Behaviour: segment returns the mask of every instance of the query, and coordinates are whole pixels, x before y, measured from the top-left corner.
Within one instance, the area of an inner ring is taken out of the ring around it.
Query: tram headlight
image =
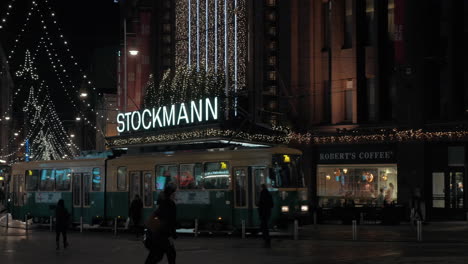
[[[281,208],[281,212],[284,213],[288,213],[289,211],[289,206],[282,206]]]
[[[309,208],[308,205],[302,205],[301,208],[301,212],[308,212]]]

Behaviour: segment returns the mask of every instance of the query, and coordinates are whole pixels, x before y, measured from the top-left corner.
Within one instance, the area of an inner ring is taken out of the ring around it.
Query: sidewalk
[[[357,236],[358,240],[363,241],[388,242],[417,242],[417,234],[416,227],[406,223],[390,226],[380,225],[357,225]],[[430,222],[422,226],[422,238],[424,242],[451,243],[468,243],[468,223],[464,221],[458,222]],[[307,240],[318,240],[347,241],[352,240],[352,225],[307,225],[299,228],[299,238]]]

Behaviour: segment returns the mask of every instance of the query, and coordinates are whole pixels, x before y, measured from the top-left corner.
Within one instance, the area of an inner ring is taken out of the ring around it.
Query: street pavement
[[[329,225],[307,226],[300,228],[299,240],[293,240],[290,233],[275,233],[271,248],[263,248],[261,238],[257,236],[248,236],[245,240],[236,235],[202,235],[198,237],[191,235],[182,235],[176,240],[177,256],[177,263],[217,263],[239,263],[243,264],[254,263],[302,263],[341,263],[378,264],[395,263],[401,264],[412,263],[430,264],[434,263],[455,264],[468,263],[468,224],[464,222],[457,223],[433,223],[423,226],[423,242],[417,242],[415,231],[409,225],[387,226],[364,225],[358,227],[358,241],[352,241],[351,226],[339,225]],[[55,250],[55,233],[44,230],[25,231],[21,229],[0,229],[0,264],[43,263],[110,263],[114,264],[125,263],[144,263],[147,253],[140,240],[132,234],[124,233],[115,236],[110,232],[86,231],[82,233],[74,231],[69,233],[70,249]],[[165,259],[162,263],[168,263]]]

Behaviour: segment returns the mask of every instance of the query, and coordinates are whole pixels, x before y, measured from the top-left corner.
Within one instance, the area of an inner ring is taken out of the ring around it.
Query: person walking
[[[269,234],[269,220],[271,215],[271,211],[273,207],[274,206],[272,197],[265,184],[262,184],[261,187],[262,189],[260,193],[260,197],[258,205],[258,210],[260,218],[261,225],[261,229],[265,245],[265,247],[271,247],[271,242]]]
[[[129,210],[129,217],[131,218],[136,235],[138,238],[140,226],[140,222],[142,217],[143,203],[139,195],[136,195],[131,203]]]
[[[60,248],[60,234],[62,234],[63,239],[63,243],[65,250],[68,246],[67,235],[67,228],[69,220],[70,215],[65,207],[63,199],[60,199],[57,204],[56,209],[56,249],[59,250]]]
[[[158,199],[158,209],[152,213],[151,218],[157,218],[160,223],[159,225],[159,229],[156,233],[153,229],[152,244],[150,248],[150,252],[144,264],[152,264],[160,262],[166,253],[169,264],[175,264],[176,256],[176,251],[174,245],[174,241],[177,237],[176,232],[176,205],[174,201],[176,191],[176,187],[170,184],[165,187],[163,192]]]

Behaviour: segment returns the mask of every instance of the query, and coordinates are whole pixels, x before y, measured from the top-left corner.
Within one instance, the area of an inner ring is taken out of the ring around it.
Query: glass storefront
[[[317,165],[317,195],[319,199],[319,207],[326,208],[340,207],[344,206],[345,200],[353,200],[356,205],[382,206],[389,204],[396,203],[398,195],[397,182],[397,164],[377,165],[369,164],[363,165]]]

